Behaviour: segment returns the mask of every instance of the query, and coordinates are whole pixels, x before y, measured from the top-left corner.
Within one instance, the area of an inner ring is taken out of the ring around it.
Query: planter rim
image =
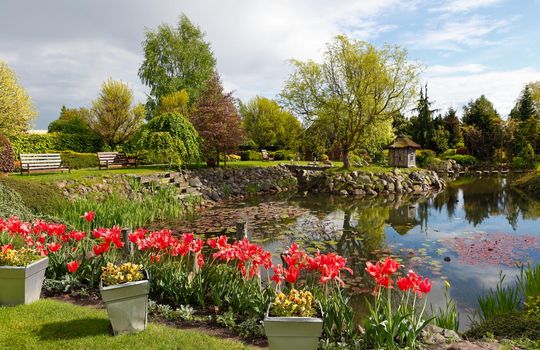
[[[149,276],[148,272],[144,269],[143,268],[143,273],[145,277],[145,279],[131,282],[123,283],[115,285],[105,286],[104,287],[103,282],[100,278],[99,291],[106,290],[113,290],[118,288],[122,288],[128,286],[132,286],[139,285],[147,283],[149,283]]]
[[[293,322],[314,323],[321,323],[323,322],[322,318],[314,317],[281,317],[265,316],[264,321],[286,322]]]
[[[273,303],[272,301],[268,306],[264,318],[265,321],[277,321],[284,322],[282,321],[297,322],[321,322],[324,318],[325,314],[323,310],[322,306],[320,302],[317,302],[320,312],[321,317],[312,317],[282,316],[270,316],[270,309]]]
[[[16,266],[4,265],[0,265],[0,269],[27,269],[33,266],[43,262],[44,260],[48,260],[49,258],[46,256],[42,258],[31,263],[31,264],[23,266]]]

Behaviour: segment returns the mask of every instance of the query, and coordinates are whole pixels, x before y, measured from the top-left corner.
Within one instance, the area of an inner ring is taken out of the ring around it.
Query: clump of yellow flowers
[[[142,271],[143,267],[142,265],[130,263],[129,262],[121,265],[116,265],[112,263],[108,263],[105,267],[102,268],[102,273],[101,278],[104,285],[108,286],[137,281],[144,279],[144,275]]]
[[[0,266],[15,266],[19,267],[26,266],[42,258],[33,250],[25,247],[20,249],[4,249],[0,250]]]
[[[308,291],[299,291],[295,289],[291,289],[288,295],[281,292],[277,295],[271,307],[271,315],[279,317],[313,317],[315,314],[313,295]]]

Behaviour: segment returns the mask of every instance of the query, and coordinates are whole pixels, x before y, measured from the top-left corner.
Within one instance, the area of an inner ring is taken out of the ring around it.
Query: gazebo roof
[[[401,135],[396,138],[396,140],[387,148],[416,148],[420,149],[421,147],[420,145],[416,143],[406,136]]]

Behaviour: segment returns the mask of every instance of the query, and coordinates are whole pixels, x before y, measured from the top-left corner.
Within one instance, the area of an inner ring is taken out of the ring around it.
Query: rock
[[[447,256],[446,257],[445,256],[443,260],[446,262],[450,262],[451,261],[451,257]]]
[[[339,191],[339,195],[346,196],[348,195],[348,191],[344,189],[343,189]]]
[[[193,177],[195,178],[190,178],[188,182],[190,186],[197,187],[203,187],[203,184],[199,178],[200,177]]]

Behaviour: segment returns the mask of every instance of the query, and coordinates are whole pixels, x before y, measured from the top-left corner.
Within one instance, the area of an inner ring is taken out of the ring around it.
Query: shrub
[[[296,152],[291,151],[287,150],[279,150],[274,153],[274,159],[277,160],[292,160],[296,158]]]
[[[14,161],[15,161],[12,147],[10,141],[4,136],[0,134],[0,172],[6,172],[6,173],[15,171],[15,166]]]
[[[262,156],[260,152],[251,150],[247,150],[249,151],[244,151],[240,152],[240,156],[242,161],[255,161],[262,160]]]
[[[457,154],[452,156],[448,156],[442,159],[454,160],[459,164],[463,166],[470,166],[474,165],[478,162],[475,156],[469,155],[468,155]]]
[[[25,205],[22,200],[20,195],[16,192],[0,181],[0,217],[7,218],[7,217],[16,216],[24,220],[32,220],[34,217],[30,211]]]
[[[469,331],[467,331],[466,336],[473,338],[483,338],[491,334],[498,337],[503,337],[508,339],[525,337],[531,339],[540,339],[540,319],[529,318],[524,312],[516,312],[514,313],[510,313],[498,315],[497,317],[484,321],[479,324],[473,325]]]
[[[416,163],[418,167],[426,168],[430,166],[434,161],[436,155],[434,151],[426,149],[427,150],[420,150],[416,152]]]
[[[447,157],[456,155],[456,149],[448,149],[440,154],[439,157],[442,159],[446,159]]]
[[[76,169],[98,167],[99,163],[96,153],[79,153],[71,151],[65,151],[61,153],[62,161],[70,166],[71,168]]]

